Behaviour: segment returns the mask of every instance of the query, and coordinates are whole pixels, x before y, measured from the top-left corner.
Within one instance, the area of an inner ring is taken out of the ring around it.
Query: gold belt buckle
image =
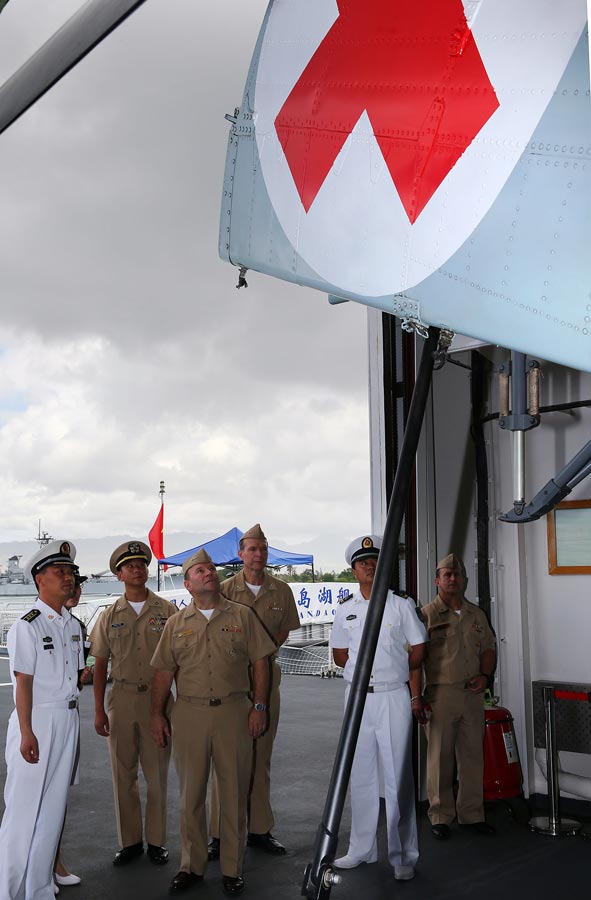
[[[217,706],[221,705],[221,699],[210,699],[209,702],[209,706]]]

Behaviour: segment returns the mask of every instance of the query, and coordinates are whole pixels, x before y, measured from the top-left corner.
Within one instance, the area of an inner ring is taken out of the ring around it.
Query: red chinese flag
[[[164,558],[163,536],[164,520],[164,506],[162,502],[160,510],[153,525],[148,534],[149,543],[156,560]],[[168,568],[165,564],[164,571]]]

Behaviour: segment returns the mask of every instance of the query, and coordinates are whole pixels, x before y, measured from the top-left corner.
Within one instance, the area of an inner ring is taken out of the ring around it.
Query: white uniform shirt
[[[53,703],[75,699],[78,695],[78,671],[84,668],[84,649],[82,632],[79,621],[63,606],[60,615],[38,598],[28,617],[34,609],[40,613],[29,621],[22,617],[13,623],[8,633],[7,642],[14,696],[16,701],[16,684],[15,671],[33,676],[33,705]]]
[[[387,598],[369,684],[400,683],[407,682],[409,677],[409,655],[407,649],[407,644],[412,646],[428,642],[427,631],[418,618],[412,600],[401,598],[389,590]],[[369,604],[358,589],[351,599],[339,605],[337,609],[329,640],[331,648],[347,649],[349,655],[344,670],[344,680],[350,683],[352,679]]]

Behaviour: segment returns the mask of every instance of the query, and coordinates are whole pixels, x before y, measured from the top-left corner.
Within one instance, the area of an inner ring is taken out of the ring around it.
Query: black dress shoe
[[[240,876],[233,877],[229,876],[222,876],[222,884],[224,892],[228,895],[239,895],[244,889],[244,879]]]
[[[172,880],[170,886],[170,891],[172,892],[183,891],[198,884],[203,881],[203,876],[191,872],[179,871]]]
[[[269,831],[265,834],[260,834],[249,832],[247,838],[247,845],[251,847],[256,847],[274,855],[285,855],[287,851],[284,845],[282,845]]]
[[[220,842],[219,838],[211,837],[208,846],[208,861],[217,861],[220,857]]]
[[[149,860],[156,865],[164,865],[168,862],[169,852],[166,847],[148,844],[147,853]]]
[[[464,829],[471,830],[477,833],[485,835],[492,835],[497,833],[493,826],[489,825],[486,821],[479,821],[481,822],[469,823],[461,823],[460,827]]]
[[[447,840],[450,836],[450,829],[448,825],[441,823],[432,825],[431,830],[432,835],[437,839],[442,840]]]
[[[123,848],[117,852],[113,860],[113,864],[116,866],[126,865],[134,859],[143,854],[144,850],[143,844],[141,842]]]

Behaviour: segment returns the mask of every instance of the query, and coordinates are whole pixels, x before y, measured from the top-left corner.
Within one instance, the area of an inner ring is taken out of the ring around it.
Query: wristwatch
[[[252,708],[258,712],[265,711],[267,710],[267,705],[263,703],[254,703]]]

